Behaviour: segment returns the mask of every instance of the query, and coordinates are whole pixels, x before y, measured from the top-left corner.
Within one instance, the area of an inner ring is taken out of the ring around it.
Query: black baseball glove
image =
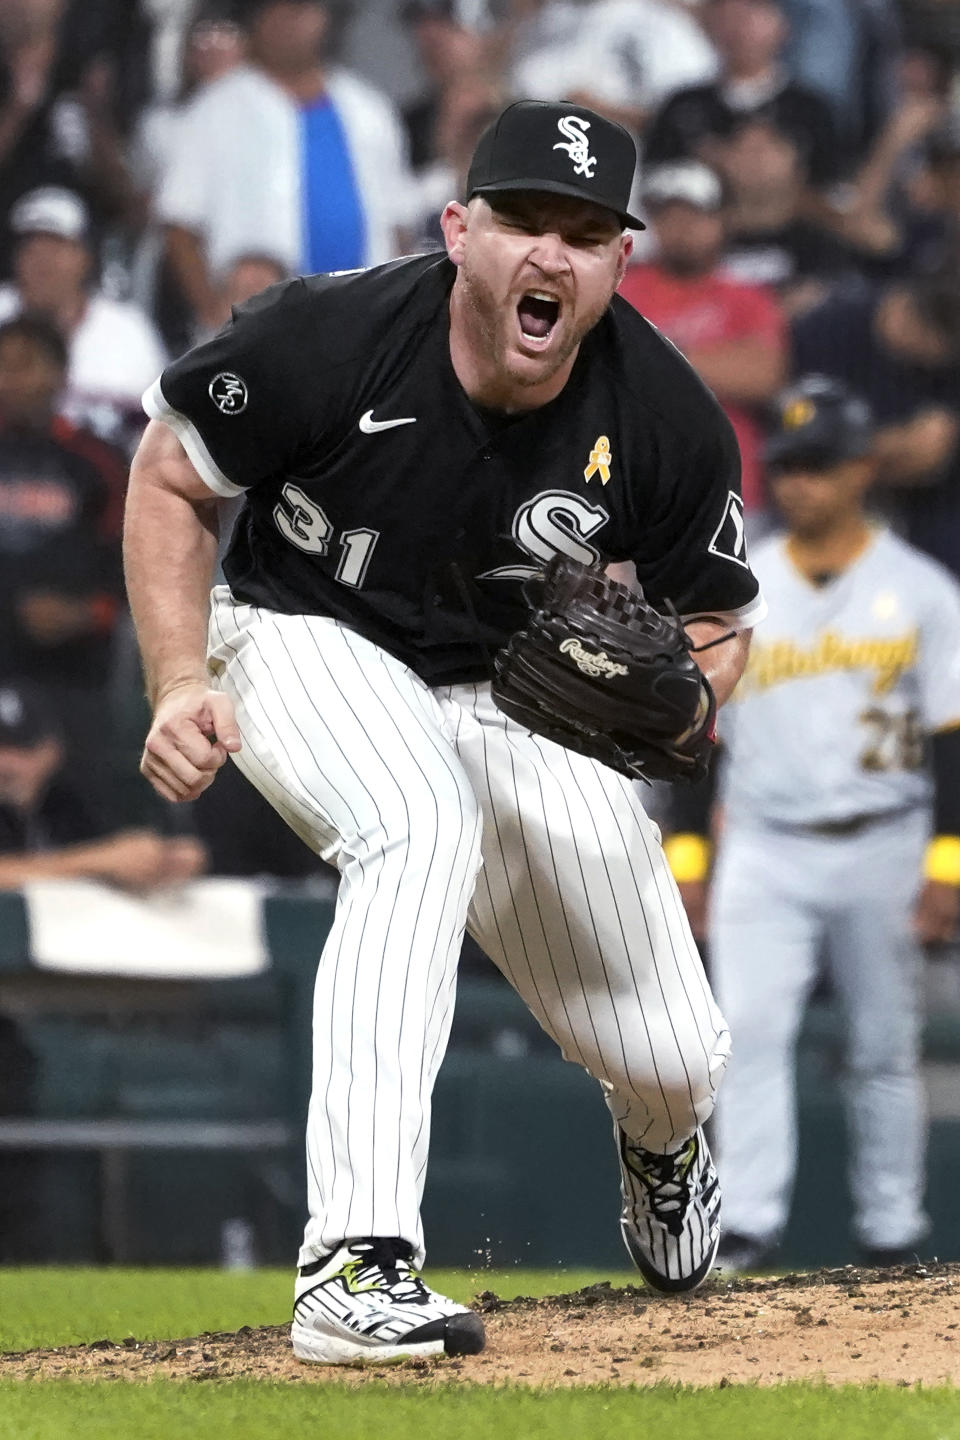
[[[716,705],[711,689],[692,656],[692,643],[674,609],[664,615],[649,606],[642,593],[608,578],[599,568],[591,568],[559,555],[524,590],[532,609],[526,627],[516,632],[496,657],[492,692],[499,709],[532,731],[599,761],[634,779],[698,780],[706,773],[712,746]]]

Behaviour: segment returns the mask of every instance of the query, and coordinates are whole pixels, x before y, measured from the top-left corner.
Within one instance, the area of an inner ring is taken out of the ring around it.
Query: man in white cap
[[[83,200],[72,190],[48,185],[28,192],[12,208],[9,225],[16,239],[13,283],[0,286],[0,323],[24,310],[43,314],[59,327],[69,345],[69,368],[61,408],[68,419],[115,444],[131,440],[139,429],[139,396],[164,359],[163,345],[148,316],[136,305],[110,298],[94,285],[95,255],[89,237],[89,216]]]

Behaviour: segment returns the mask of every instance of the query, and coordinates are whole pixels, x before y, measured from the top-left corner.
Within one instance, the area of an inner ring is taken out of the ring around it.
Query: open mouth
[[[560,302],[556,297],[536,290],[524,294],[517,306],[517,310],[521,331],[525,340],[543,343],[548,339],[559,318]]]

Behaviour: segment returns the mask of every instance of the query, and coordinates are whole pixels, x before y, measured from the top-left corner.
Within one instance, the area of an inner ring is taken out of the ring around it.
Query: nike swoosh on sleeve
[[[363,433],[371,434],[416,422],[417,417],[406,417],[380,421],[374,421],[372,408],[362,416],[359,422],[359,428]]]

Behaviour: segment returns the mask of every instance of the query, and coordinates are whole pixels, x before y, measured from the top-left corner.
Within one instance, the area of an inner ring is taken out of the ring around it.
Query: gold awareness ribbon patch
[[[602,484],[606,484],[610,478],[611,451],[608,436],[600,435],[597,439],[589,457],[589,463],[583,472],[585,481],[589,481],[595,473],[599,473]]]

